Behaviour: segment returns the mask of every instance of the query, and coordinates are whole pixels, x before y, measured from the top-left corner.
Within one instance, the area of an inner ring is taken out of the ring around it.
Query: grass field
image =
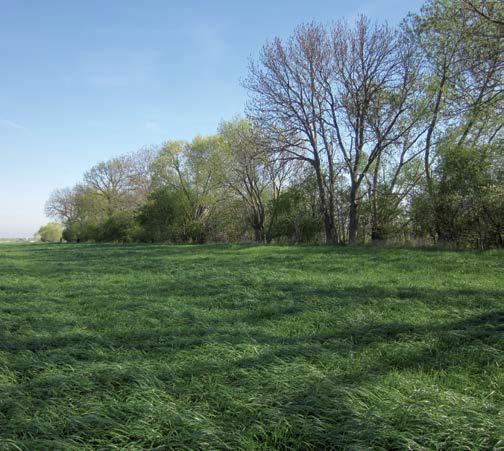
[[[0,245],[0,449],[287,449],[361,448],[388,449],[483,449],[504,447],[504,252],[494,251],[482,253],[425,250],[309,247],[45,245]]]

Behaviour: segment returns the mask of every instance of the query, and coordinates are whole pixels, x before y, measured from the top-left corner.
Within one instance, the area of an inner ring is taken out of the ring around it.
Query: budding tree
[[[353,28],[340,21],[330,31],[318,23],[311,23],[297,28],[293,36],[284,42],[278,38],[263,48],[259,61],[251,64],[249,77],[245,83],[251,92],[249,114],[266,132],[274,135],[281,143],[278,150],[288,158],[301,160],[312,166],[316,175],[327,242],[334,243],[346,239],[337,234],[335,223],[336,200],[335,195],[336,180],[341,172],[345,171],[349,184],[349,225],[348,238],[351,243],[357,240],[358,208],[361,197],[360,187],[371,166],[383,151],[397,142],[412,128],[417,119],[409,113],[415,90],[416,64],[413,48],[395,31],[386,26],[372,25],[362,16]]]

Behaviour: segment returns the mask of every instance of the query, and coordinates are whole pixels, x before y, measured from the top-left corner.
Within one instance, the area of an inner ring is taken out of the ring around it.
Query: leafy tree
[[[142,236],[143,240],[152,242],[181,241],[187,237],[186,230],[187,219],[186,215],[187,207],[187,198],[180,191],[169,186],[165,186],[156,190],[150,195],[146,204],[141,208],[138,216],[138,220],[143,230]],[[190,227],[195,228],[194,223]],[[192,229],[190,233],[195,233]]]
[[[221,123],[219,131],[222,138],[222,150],[219,155],[219,168],[220,178],[224,186],[241,199],[245,204],[247,212],[248,221],[254,232],[254,240],[259,243],[266,240],[267,201],[270,185],[268,166],[268,158],[261,148],[258,139],[255,135],[248,120],[238,120]]]
[[[274,211],[275,219],[271,228],[271,238],[280,242],[285,241],[292,243],[304,243],[316,241],[320,237],[322,230],[322,220],[317,202],[316,186],[313,179],[309,179],[298,185],[290,187],[279,195],[272,203],[272,210]]]
[[[503,245],[504,221],[504,161],[500,146],[470,147],[462,147],[452,142],[445,142],[440,149],[440,162],[433,175],[432,185],[429,191],[425,191],[414,199],[412,216],[416,229],[421,233],[429,233],[436,241],[463,246],[483,247]]]
[[[252,63],[245,84],[250,93],[246,120],[238,118],[222,122],[216,136],[198,136],[191,141],[168,141],[160,146],[151,146],[95,164],[75,187],[53,191],[46,205],[46,213],[64,226],[63,237],[68,241],[104,241],[237,242],[242,240],[296,242],[342,243],[372,240],[407,240],[412,234],[438,242],[477,247],[503,246],[504,208],[503,129],[504,100],[502,47],[504,3],[484,0],[428,0],[419,12],[408,16],[399,28],[372,23],[362,16],[351,26],[339,21],[330,28],[314,22],[299,26],[288,39],[276,39],[263,47],[258,60]]]
[[[219,147],[219,138],[212,136],[207,137],[196,137],[190,144],[183,141],[168,141],[162,147],[157,158],[154,163],[154,176],[158,186],[168,186],[177,191],[184,197],[185,213],[187,217],[187,230],[192,239],[201,242],[205,240],[205,236],[208,232],[212,214],[217,206],[224,196],[217,179],[216,168],[214,163]]]
[[[81,185],[77,185],[73,190],[73,208],[71,217],[65,221],[65,233],[64,238],[68,241],[84,242],[89,241],[96,241],[100,239],[99,227],[109,216],[106,200],[101,193],[91,188]]]
[[[432,172],[436,168],[438,153],[438,144],[449,138],[454,145],[471,147],[489,144],[498,138],[502,125],[502,103],[504,96],[502,81],[504,74],[501,43],[492,33],[488,34],[488,22],[484,15],[475,12],[481,7],[488,12],[504,11],[502,2],[495,2],[495,8],[487,9],[487,5],[477,1],[445,0],[428,0],[419,13],[410,16],[405,27],[406,32],[417,46],[421,57],[421,96],[418,100],[424,107],[423,111],[426,130],[422,140],[424,151],[424,168],[427,187],[430,191],[432,187]]]
[[[115,213],[114,215],[106,219],[103,223],[99,224],[96,230],[96,237],[97,241],[108,242],[114,242],[127,243],[135,240],[140,232],[132,212],[124,211]]]
[[[38,233],[42,242],[60,242],[62,238],[63,233],[63,229],[61,225],[56,223],[48,223],[47,225],[43,226],[39,229]]]

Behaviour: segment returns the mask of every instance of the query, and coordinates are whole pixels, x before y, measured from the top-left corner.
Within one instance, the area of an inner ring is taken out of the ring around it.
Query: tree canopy
[[[71,241],[150,241],[191,242],[222,241],[359,243],[377,241],[448,243],[460,246],[489,247],[503,245],[504,212],[503,127],[504,108],[503,3],[478,0],[428,0],[418,13],[408,15],[398,27],[374,23],[362,15],[352,25],[340,20],[329,25],[313,22],[299,25],[290,36],[266,43],[257,58],[251,62],[243,84],[250,93],[244,116],[222,122],[215,136],[197,136],[190,142],[173,140],[100,162],[85,172],[82,181],[73,188],[57,189],[47,202],[46,213],[65,225],[64,237]]]

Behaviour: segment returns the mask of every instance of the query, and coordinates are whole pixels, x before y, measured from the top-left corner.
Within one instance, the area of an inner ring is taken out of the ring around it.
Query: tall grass
[[[496,251],[477,253],[408,249],[332,248],[326,247],[39,245],[1,245],[0,250],[0,449],[337,449],[486,449],[504,447],[504,252]]]

